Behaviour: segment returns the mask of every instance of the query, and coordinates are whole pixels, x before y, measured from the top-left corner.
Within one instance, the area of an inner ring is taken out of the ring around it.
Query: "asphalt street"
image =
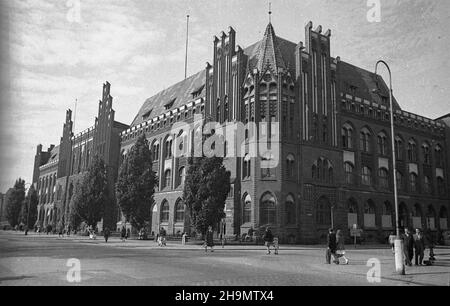
[[[139,241],[133,240],[122,242],[117,238],[113,238],[106,244],[102,239],[90,240],[86,237],[63,237],[33,234],[26,236],[22,233],[0,231],[0,286],[27,285],[45,286],[50,285],[65,286],[112,285],[125,286],[134,285],[171,286],[305,286],[313,285],[328,286],[390,286],[431,285],[450,286],[450,248],[440,248],[436,250],[437,261],[435,266],[408,267],[405,277],[394,274],[394,258],[389,247],[368,248],[348,246],[347,255],[350,260],[348,265],[325,265],[324,248],[317,246],[281,246],[280,255],[267,255],[263,246],[217,246],[214,252],[205,253],[198,245],[182,245],[176,242],[170,243],[165,247],[159,247],[152,241]],[[72,258],[79,263],[79,282],[73,282],[74,267]]]

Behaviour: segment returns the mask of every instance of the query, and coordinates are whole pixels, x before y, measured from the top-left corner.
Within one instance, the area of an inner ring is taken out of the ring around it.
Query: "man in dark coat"
[[[414,253],[414,239],[410,232],[408,228],[405,228],[405,233],[403,237],[404,243],[404,248],[405,264],[408,266],[412,266],[412,261]]]
[[[327,243],[326,258],[326,262],[327,264],[331,264],[331,255],[333,255],[333,260],[336,264],[336,248],[337,250],[336,236],[333,229],[331,227],[327,236]]]
[[[416,266],[421,265],[423,265],[424,254],[425,246],[425,241],[424,236],[420,229],[416,229],[416,234],[414,235],[414,239],[415,259],[415,264]]]

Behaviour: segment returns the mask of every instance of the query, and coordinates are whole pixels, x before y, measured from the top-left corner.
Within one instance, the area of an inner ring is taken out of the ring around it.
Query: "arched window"
[[[391,228],[393,224],[392,223],[392,213],[393,215],[392,207],[391,203],[389,201],[385,201],[382,207],[382,227],[385,228]]]
[[[412,162],[418,161],[417,160],[417,148],[416,143],[412,138],[408,143],[408,160]]]
[[[243,223],[247,223],[251,222],[252,203],[252,201],[251,196],[247,194],[247,195],[244,196],[243,215]]]
[[[448,228],[448,212],[446,207],[442,206],[439,213],[440,219],[440,229],[443,230],[447,230]]]
[[[431,181],[429,176],[424,176],[424,193],[431,193],[432,190],[431,185]]]
[[[168,168],[165,172],[164,179],[164,188],[167,188],[171,186],[171,178],[172,178],[171,174],[171,170],[169,169]]]
[[[321,226],[325,226],[327,227],[331,226],[331,206],[327,198],[323,197],[321,198],[320,198],[317,204],[317,210],[316,219],[317,225]]]
[[[161,223],[165,223],[169,221],[169,210],[170,212],[169,204],[165,199],[161,205],[160,216],[160,221]]]
[[[442,166],[443,162],[443,156],[442,147],[440,145],[436,145],[435,148],[435,157],[436,165],[438,166]]]
[[[159,142],[155,142],[153,145],[152,150],[152,155],[153,161],[157,161],[159,160],[160,152],[160,146]]]
[[[435,223],[436,214],[434,209],[432,205],[430,205],[428,206],[427,215],[427,225],[429,229],[434,230],[436,228]]]
[[[384,156],[388,155],[388,150],[387,137],[385,133],[384,132],[380,132],[377,137],[378,143],[378,154]]]
[[[342,127],[341,133],[342,139],[342,144],[344,149],[352,149],[353,147],[353,129],[351,125],[347,123]]]
[[[409,177],[410,189],[411,192],[416,192],[418,191],[417,184],[417,174],[413,173],[410,173]]]
[[[349,162],[345,162],[344,165],[345,179],[345,183],[348,184],[353,185],[354,183],[354,165]]]
[[[379,171],[378,176],[379,174],[379,184],[381,188],[388,189],[389,187],[389,174],[387,169],[385,168],[380,168]]]
[[[362,169],[362,184],[367,186],[371,186],[372,184],[372,178],[371,169],[369,167],[365,166]]]
[[[286,211],[286,224],[288,225],[292,225],[296,224],[296,213],[294,197],[292,195],[288,195],[286,199],[285,205]]]
[[[438,178],[437,176],[437,186],[438,194],[441,195],[445,195],[446,191],[445,189],[445,185],[443,177],[439,176]]]
[[[403,158],[403,141],[401,137],[397,136],[396,135],[395,142],[395,149],[396,157],[398,160],[402,160]]]
[[[275,199],[273,195],[269,193],[267,193],[261,198],[260,211],[260,225],[271,224],[275,223],[276,211],[276,203]]]
[[[185,205],[181,199],[180,199],[176,202],[175,209],[175,221],[176,223],[180,223],[184,222],[185,218]]]
[[[371,135],[370,131],[367,128],[363,128],[360,133],[360,150],[364,152],[369,153],[371,149],[370,143],[371,141]]]
[[[428,143],[423,143],[422,145],[423,163],[429,165],[431,164],[431,155],[430,148]]]
[[[321,157],[313,164],[312,169],[312,178],[317,180],[321,180],[327,182],[333,182],[334,178],[334,173],[332,164],[328,159]]]
[[[293,155],[291,154],[289,154],[286,159],[286,169],[288,178],[294,178],[295,174],[295,159]]]
[[[375,205],[373,201],[369,199],[365,204],[364,207],[364,226],[367,227],[376,227],[375,220],[376,214],[376,210]]]
[[[168,138],[170,139],[167,139],[165,143],[165,147],[166,159],[168,159],[172,158],[173,141],[172,138]]]
[[[179,170],[179,183],[180,185],[184,185],[186,176],[185,167],[181,167]]]
[[[347,201],[347,207],[348,211],[347,212],[348,226],[349,228],[353,228],[354,224],[358,226],[358,205],[356,201],[352,198]]]

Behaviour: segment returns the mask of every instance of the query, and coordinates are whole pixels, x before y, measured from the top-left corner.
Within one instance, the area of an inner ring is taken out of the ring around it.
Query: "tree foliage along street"
[[[13,188],[8,191],[6,199],[6,217],[10,225],[13,227],[20,224],[21,218],[22,207],[25,197],[25,181],[19,178],[15,183]]]
[[[82,222],[84,222],[89,226],[95,227],[99,221],[103,218],[106,207],[110,207],[109,202],[111,200],[108,195],[108,188],[106,168],[104,161],[100,157],[95,156],[88,172],[84,173],[75,186],[75,190],[70,203],[71,209],[71,225],[76,227]]]
[[[35,224],[37,220],[37,213],[38,197],[37,192],[33,185],[31,185],[27,193],[25,200],[24,200],[22,205],[21,222],[28,226],[30,228],[32,228]]]
[[[120,167],[118,180],[116,184],[116,195],[119,206],[127,222],[130,222],[132,226],[140,230],[151,220],[151,210],[154,203],[154,195],[155,187],[158,183],[157,178],[152,168],[152,154],[149,148],[148,142],[144,135],[141,135],[133,146],[126,155]]]
[[[204,157],[200,158],[189,158],[189,167],[186,179],[183,196],[186,204],[190,211],[193,224],[198,232],[205,234],[209,226],[215,227],[225,216],[224,211],[225,201],[230,190],[230,172],[226,170],[223,164],[223,158],[219,157],[208,158]]]

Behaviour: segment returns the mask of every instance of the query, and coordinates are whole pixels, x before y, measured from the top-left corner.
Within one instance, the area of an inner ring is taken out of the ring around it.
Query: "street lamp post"
[[[396,237],[394,245],[395,255],[395,266],[396,272],[402,275],[405,275],[405,269],[403,257],[403,241],[400,236],[399,217],[398,198],[397,189],[396,166],[395,144],[394,121],[393,98],[392,80],[392,76],[391,71],[388,64],[384,60],[380,60],[376,63],[375,72],[377,76],[378,64],[384,64],[389,72],[389,89],[390,111],[391,140],[392,156],[392,165],[394,192],[395,217],[396,221]]]

